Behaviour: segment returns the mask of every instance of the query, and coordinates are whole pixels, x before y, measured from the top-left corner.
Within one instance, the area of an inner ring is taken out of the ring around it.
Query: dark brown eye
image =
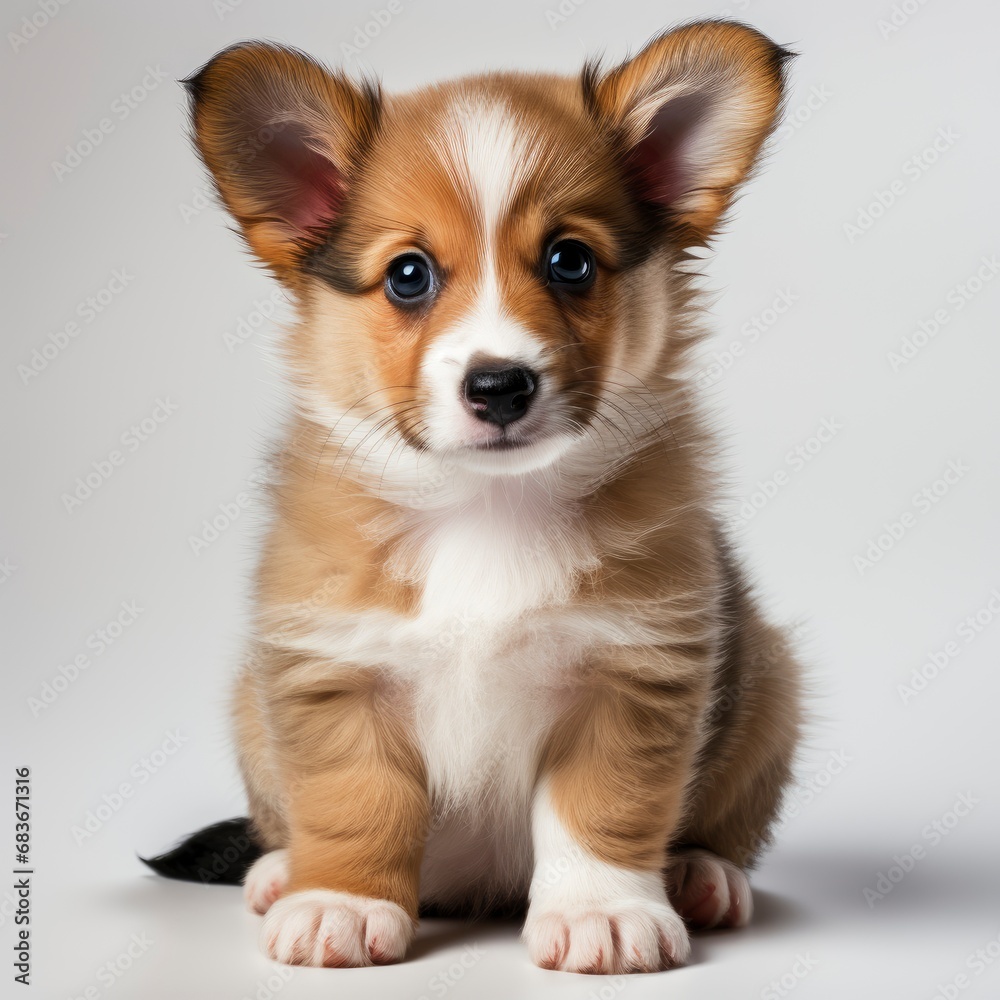
[[[596,275],[596,263],[593,252],[584,244],[575,240],[561,240],[554,244],[549,251],[547,263],[548,281],[580,289],[589,287]]]

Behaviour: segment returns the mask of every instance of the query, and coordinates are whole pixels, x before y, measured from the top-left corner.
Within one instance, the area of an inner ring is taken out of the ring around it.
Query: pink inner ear
[[[630,167],[641,196],[646,200],[668,207],[683,193],[684,187],[682,172],[670,148],[663,149],[650,137],[646,138],[634,150],[630,158]]]
[[[261,153],[268,161],[272,169],[271,190],[266,194],[273,204],[275,213],[300,233],[333,221],[336,217],[344,199],[345,189],[343,177],[331,160],[308,145],[306,132],[296,123],[286,123],[284,128],[277,132]]]
[[[695,131],[708,112],[709,98],[701,92],[678,97],[665,103],[653,116],[645,136],[633,149],[630,159],[630,169],[642,197],[668,208],[682,195],[699,186],[694,170],[688,161],[688,147]]]

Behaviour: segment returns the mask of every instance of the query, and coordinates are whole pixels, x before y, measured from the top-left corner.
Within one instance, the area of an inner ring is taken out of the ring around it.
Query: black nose
[[[530,396],[534,393],[537,377],[525,367],[506,367],[474,370],[468,374],[465,381],[465,395],[471,409],[479,418],[503,426],[519,419],[527,412]]]

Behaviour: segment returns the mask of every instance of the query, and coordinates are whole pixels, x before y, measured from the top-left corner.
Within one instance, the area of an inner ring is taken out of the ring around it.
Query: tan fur
[[[291,890],[326,888],[392,900],[416,916],[420,857],[431,810],[409,688],[374,662],[329,663],[306,648],[337,617],[373,612],[413,620],[422,605],[422,582],[412,565],[423,522],[382,493],[378,469],[360,471],[367,448],[396,433],[401,449],[426,450],[427,388],[419,383],[421,358],[466,312],[486,277],[479,248],[494,241],[503,309],[546,347],[546,374],[578,430],[599,435],[612,454],[606,472],[564,505],[573,531],[596,555],[585,570],[576,570],[561,610],[576,609],[583,621],[616,611],[652,636],[647,644],[594,649],[575,670],[537,764],[562,821],[597,859],[625,868],[669,870],[672,848],[702,846],[743,867],[765,846],[789,770],[800,727],[798,670],[781,634],[764,623],[716,527],[713,444],[682,374],[699,335],[695,298],[683,269],[686,246],[707,241],[773,127],[781,97],[779,50],[753,30],[711,22],[663,35],[632,60],[603,75],[593,68],[580,80],[498,73],[386,99],[287,51],[265,46],[237,47],[211,64],[196,83],[195,131],[199,149],[250,245],[295,294],[301,316],[284,345],[287,367],[302,400],[271,486],[275,517],[258,574],[255,644],[238,686],[235,711],[240,757],[257,834],[267,848],[290,847]],[[740,124],[696,186],[680,191],[659,229],[629,191],[627,153],[644,138],[657,94],[685,93],[709,73],[740,94]],[[530,137],[534,154],[493,234],[438,141],[448,114],[497,105]],[[298,230],[271,202],[260,156],[240,161],[244,117],[257,130],[276,118],[292,117],[313,135],[316,153],[336,165],[330,218]],[[540,250],[552,237],[584,239],[598,255],[598,281],[585,298],[559,300],[536,276]],[[434,308],[402,311],[385,298],[381,280],[392,257],[415,248],[430,253],[444,277]],[[318,415],[323,406],[374,422],[366,440],[342,445]],[[267,100],[246,95],[265,76]]]
[[[595,103],[627,137],[626,141],[635,141],[647,126],[650,112],[648,97],[666,88],[682,95],[694,89],[698,82],[712,76],[716,87],[732,86],[744,96],[742,114],[748,122],[763,125],[742,130],[727,147],[724,155],[704,172],[697,187],[686,193],[679,220],[686,230],[684,238],[697,242],[709,238],[731,200],[734,190],[745,180],[776,117],[781,101],[781,54],[755,33],[738,24],[718,22],[691,25],[660,37],[632,59],[603,78],[593,86]]]
[[[383,691],[374,672],[334,672],[318,684],[312,676],[303,684],[297,672],[301,659],[274,650],[260,651],[252,672],[239,687],[237,723],[244,737],[241,762],[252,795],[262,796],[254,801],[258,832],[270,843],[289,846],[291,863],[289,890],[321,888],[392,900],[416,917],[418,892],[417,879],[428,812],[423,768],[397,707]],[[268,699],[266,718],[248,698],[251,690],[266,690]],[[259,737],[263,727],[271,738],[269,747]]]
[[[262,171],[263,150],[281,145],[293,120],[307,130],[323,153],[343,163],[357,163],[377,124],[377,95],[371,90],[361,90],[342,75],[335,75],[283,48],[262,45],[251,48],[239,46],[220,54],[192,86],[196,89],[193,126],[196,144],[230,213],[237,219],[252,250],[286,280],[293,280],[302,245],[288,221],[275,217],[275,196],[282,194],[282,184]],[[280,90],[272,85],[278,78],[284,82]]]
[[[698,658],[684,666],[681,655],[644,664],[633,657],[615,670],[610,664],[598,664],[596,679],[554,731],[542,765],[556,809],[565,824],[597,858],[621,867],[645,870],[665,867],[668,843],[664,832],[676,829],[683,814],[685,787],[692,763],[700,709],[704,699],[705,678]]]

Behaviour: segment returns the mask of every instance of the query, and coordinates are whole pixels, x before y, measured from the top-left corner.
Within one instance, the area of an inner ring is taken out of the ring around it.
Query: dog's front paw
[[[616,974],[659,971],[685,963],[690,953],[690,942],[683,921],[670,905],[640,900],[613,905],[602,904],[539,912],[529,911],[523,934],[533,961],[542,968],[589,974]]]
[[[244,880],[244,898],[247,908],[253,913],[264,914],[280,896],[287,884],[289,876],[287,856],[287,850],[275,850],[262,855],[249,869]]]
[[[284,896],[271,905],[263,924],[261,934],[262,950],[272,959],[286,964],[333,967],[356,967],[395,962],[402,959],[415,933],[415,922],[400,906],[393,902],[326,890],[309,890]]]
[[[691,927],[699,929],[740,927],[749,923],[753,912],[753,898],[748,878],[742,869],[712,852],[702,849],[688,849],[679,852],[670,868],[668,880],[672,902]]]

